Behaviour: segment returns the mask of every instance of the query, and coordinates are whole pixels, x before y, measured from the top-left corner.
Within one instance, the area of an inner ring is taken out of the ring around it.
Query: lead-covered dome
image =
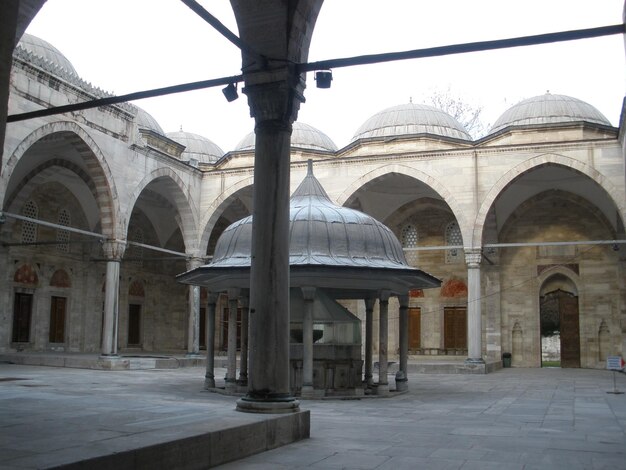
[[[45,60],[51,64],[60,68],[74,75],[79,76],[70,61],[56,48],[46,41],[30,34],[24,33],[17,46]]]
[[[326,134],[312,126],[304,123],[294,122],[291,140],[291,147],[312,150],[317,150],[334,152],[338,149],[335,144]],[[235,150],[252,150],[255,146],[255,134],[252,132],[245,136],[237,145]]]
[[[194,160],[200,163],[214,163],[220,159],[224,154],[223,150],[213,142],[207,138],[190,132],[179,131],[167,133],[167,137],[185,146],[186,147],[181,156],[182,159]]]
[[[523,100],[507,110],[499,117],[491,128],[490,133],[494,133],[511,126],[543,125],[573,122],[586,122],[610,126],[610,121],[599,111],[591,105],[579,99],[564,95],[546,93],[542,95]]]
[[[161,135],[165,135],[165,133],[157,121],[153,116],[143,109],[137,106],[138,110],[135,120],[137,124],[140,129],[147,129],[155,132]]]
[[[354,135],[352,141],[368,138],[394,137],[407,135],[428,134],[449,138],[471,141],[471,137],[460,122],[445,112],[437,108],[423,104],[410,103],[387,108],[377,113],[364,122]]]
[[[356,210],[336,205],[331,201],[309,166],[309,173],[290,198],[290,232],[289,253],[291,266],[318,266],[411,269],[407,264],[400,242],[390,229],[370,216]],[[226,228],[218,240],[210,267],[250,267],[251,258],[252,216],[248,216]]]

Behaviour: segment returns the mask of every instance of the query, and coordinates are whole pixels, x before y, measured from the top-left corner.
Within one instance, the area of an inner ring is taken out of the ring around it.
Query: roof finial
[[[410,96],[409,103],[412,104],[412,96]]]
[[[183,132],[183,127],[181,123],[180,127],[180,131],[178,132]]]
[[[313,161],[312,159],[308,159],[307,162],[307,176],[313,176]]]

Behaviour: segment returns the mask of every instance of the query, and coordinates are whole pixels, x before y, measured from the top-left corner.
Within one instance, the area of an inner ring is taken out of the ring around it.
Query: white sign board
[[[610,370],[622,370],[624,367],[624,362],[621,356],[608,356],[607,359],[607,369]]]

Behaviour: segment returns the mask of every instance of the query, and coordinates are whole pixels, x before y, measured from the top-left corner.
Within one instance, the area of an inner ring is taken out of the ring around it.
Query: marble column
[[[237,345],[237,321],[239,289],[233,289],[228,289],[228,303],[229,307],[228,316],[228,328],[227,369],[225,379],[225,386],[227,391],[234,391],[236,388]]]
[[[206,343],[206,367],[204,388],[207,389],[215,388],[214,364],[215,346],[215,327],[216,305],[218,297],[217,293],[208,292],[207,299],[205,333]]]
[[[373,375],[372,371],[373,359],[373,310],[376,299],[372,298],[364,299],[366,311],[365,320],[365,353],[364,376],[364,383],[367,388],[371,388],[373,385]]]
[[[199,325],[200,303],[200,286],[189,286],[188,317],[187,357],[199,357]],[[199,267],[202,263],[201,259],[197,258],[192,258],[187,260],[187,269],[190,270]]]
[[[303,326],[303,362],[302,383],[301,396],[310,398],[314,396],[313,377],[313,350],[314,346],[313,339],[313,313],[315,293],[315,288],[311,287],[301,287],[304,299]]]
[[[404,391],[408,390],[408,317],[408,305],[409,299],[408,295],[398,295],[399,307],[399,369],[395,376],[396,384],[396,391]]]
[[[118,357],[118,351],[117,347],[118,339],[119,293],[120,267],[121,260],[125,251],[126,243],[120,240],[107,240],[102,245],[105,258],[107,259],[104,307],[104,315],[101,350],[101,357],[108,358],[113,358]]]
[[[388,301],[391,294],[387,291],[382,291],[379,295],[379,378],[376,395],[387,395],[389,391],[388,379],[387,375],[388,371]]]
[[[468,310],[467,314],[468,338],[468,356],[465,362],[473,364],[485,364],[482,355],[482,329],[481,306],[481,276],[480,267],[482,252],[480,248],[476,249],[466,249],[465,252],[466,263],[468,271]]]
[[[243,91],[248,97],[252,115],[255,119],[255,152],[253,197],[254,201],[251,252],[250,335],[249,339],[250,361],[247,395],[237,402],[237,410],[247,412],[272,413],[287,413],[299,411],[299,402],[293,397],[290,389],[289,338],[289,206],[290,184],[290,141],[293,121],[296,117],[299,104],[304,99],[301,93],[305,82],[289,68],[273,72],[273,77],[284,76],[280,81],[256,84],[254,75],[246,75],[246,86]],[[265,80],[268,75],[260,74],[259,81]]]
[[[241,316],[241,330],[240,353],[240,369],[238,383],[241,386],[247,386],[248,378],[248,353],[249,317],[249,300],[247,296],[242,296],[240,299],[242,313]]]

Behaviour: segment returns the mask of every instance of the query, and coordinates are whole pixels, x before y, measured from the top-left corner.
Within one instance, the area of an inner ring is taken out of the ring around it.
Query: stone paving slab
[[[608,371],[575,369],[526,369],[508,368],[486,375],[411,375],[409,393],[388,398],[306,401],[300,407],[311,411],[311,438],[216,467],[223,470],[356,469],[400,470],[407,469],[626,469],[626,395],[607,394],[613,389],[612,375]],[[235,398],[203,391],[204,370],[200,367],[171,370],[102,371],[0,364],[0,469],[54,467],[77,459],[124,452],[152,442],[191,438],[206,429],[227,426],[254,415],[234,412]],[[617,389],[626,390],[626,375],[617,374]],[[148,453],[135,461],[137,467],[150,465]],[[172,467],[185,456],[172,452],[169,456]],[[196,453],[207,443],[195,442]],[[215,376],[222,377],[225,370],[218,369]],[[254,446],[242,440],[242,447]]]

